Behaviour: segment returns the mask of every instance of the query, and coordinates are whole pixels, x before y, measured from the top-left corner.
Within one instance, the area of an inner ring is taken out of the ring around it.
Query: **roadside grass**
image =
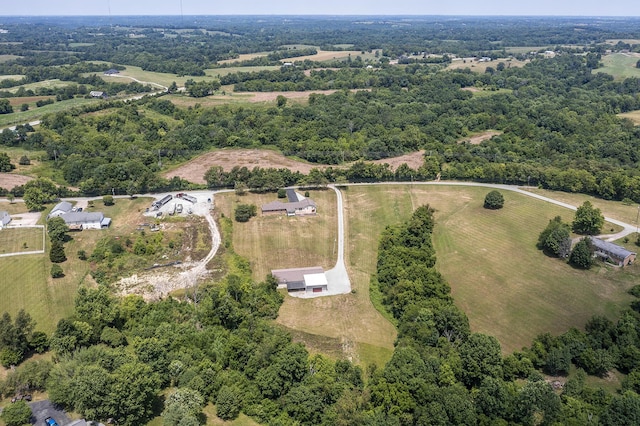
[[[638,204],[625,205],[620,201],[616,201],[606,200],[585,194],[572,193],[527,187],[523,187],[524,190],[576,206],[582,205],[585,201],[589,201],[595,207],[600,209],[604,216],[624,222],[628,224],[635,225],[638,217]],[[611,225],[613,224],[606,223],[603,229],[602,233],[610,233]],[[569,219],[573,221],[573,213]],[[619,229],[619,227],[613,225],[614,229]]]
[[[16,228],[8,228],[0,230],[0,254],[15,253],[34,251],[43,250],[43,241],[44,229],[33,227],[20,227]]]
[[[482,205],[488,188],[405,185],[380,185],[376,186],[349,187],[345,192],[349,221],[348,253],[351,278],[357,281],[375,272],[378,238],[384,226],[406,220],[415,208],[428,202],[435,210],[436,224],[433,237],[438,259],[437,267],[450,284],[455,302],[469,317],[472,330],[493,335],[500,341],[504,352],[508,353],[528,345],[537,334],[545,332],[559,334],[571,327],[582,328],[588,319],[595,314],[615,318],[633,299],[625,291],[638,281],[638,266],[620,269],[599,265],[587,272],[571,268],[563,261],[546,257],[535,246],[538,235],[553,216],[560,215],[566,222],[572,219],[573,211],[505,190],[505,207],[497,211],[485,210]]]
[[[634,125],[638,126],[639,124],[640,126],[640,110],[635,110],[637,111],[633,111],[625,113],[617,114],[618,116],[622,118],[626,118],[632,121]]]
[[[104,236],[133,234],[138,223],[142,221],[141,212],[151,203],[149,199],[140,198],[132,200],[117,198],[115,206],[105,207],[100,200],[95,200],[95,207],[86,211],[102,211],[105,215],[113,219],[112,227],[104,230],[86,230],[69,234],[73,239],[65,243],[66,261],[60,264],[65,274],[63,278],[53,279],[50,275],[51,263],[48,256],[49,241],[46,242],[47,247],[44,255],[26,255],[14,257],[0,258],[0,277],[3,277],[2,294],[0,301],[0,313],[8,312],[13,316],[21,309],[25,309],[38,324],[37,328],[49,334],[54,331],[59,320],[72,314],[77,289],[81,284],[94,285],[94,281],[90,274],[90,265],[88,261],[80,260],[77,254],[79,250],[85,250],[87,256],[91,254],[97,241]]]
[[[631,77],[640,77],[640,69],[636,68],[636,64],[640,57],[639,55],[617,53],[603,56],[601,60],[604,66],[591,71],[595,74],[602,72],[612,75],[617,80],[622,80]]]
[[[325,353],[330,356],[336,356],[339,346],[342,358],[347,358],[360,365],[366,365],[374,361],[380,368],[390,359],[396,334],[395,327],[372,306],[368,292],[369,276],[355,276],[349,258],[352,252],[347,239],[345,254],[352,284],[352,294],[310,299],[302,299],[286,296],[276,322],[292,331],[295,338],[305,343],[311,352]],[[322,265],[326,270],[334,267],[336,256],[337,218],[335,193],[329,190],[319,191],[310,191],[310,198],[317,202],[319,215],[312,217],[258,216],[243,224],[234,222],[233,243],[235,252],[249,260],[253,271],[254,279],[262,281],[271,269]],[[239,197],[232,193],[216,195],[216,209],[232,218],[234,206],[238,203],[255,203],[260,210],[261,204],[277,199],[275,194],[251,194]]]
[[[13,113],[0,115],[0,126],[8,126],[16,124],[22,124],[37,120],[50,113],[54,113],[70,109],[77,106],[100,101],[96,99],[75,98],[68,100],[62,101],[36,108],[31,109],[27,111],[14,111]]]

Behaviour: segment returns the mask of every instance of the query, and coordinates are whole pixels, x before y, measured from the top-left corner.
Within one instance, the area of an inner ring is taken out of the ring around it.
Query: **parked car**
[[[47,417],[45,420],[45,424],[48,426],[59,426],[57,422],[51,417]]]

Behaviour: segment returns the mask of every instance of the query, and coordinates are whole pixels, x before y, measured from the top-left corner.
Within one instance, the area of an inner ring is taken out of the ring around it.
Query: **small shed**
[[[0,211],[0,229],[1,229],[7,226],[11,220],[11,218],[10,214],[6,211]]]
[[[590,241],[594,248],[594,255],[618,266],[627,266],[635,261],[637,253],[629,251],[625,248],[610,242],[605,241],[595,237],[590,237]]]

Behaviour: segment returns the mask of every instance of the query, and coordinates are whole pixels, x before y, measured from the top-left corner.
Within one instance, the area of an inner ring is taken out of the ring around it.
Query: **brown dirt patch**
[[[47,99],[51,99],[55,97],[51,96],[32,96],[30,97],[20,97],[8,98],[11,106],[19,106],[26,103],[28,104],[38,102],[36,101]]]
[[[17,186],[23,185],[29,181],[33,179],[32,177],[21,175],[9,173],[0,173],[0,187],[4,188],[9,190]]]
[[[473,145],[477,145],[485,141],[490,139],[495,136],[500,135],[503,133],[499,131],[486,131],[481,133],[480,133],[473,136],[469,138],[465,138],[459,141],[459,143],[466,142],[468,142]]]
[[[424,151],[418,151],[412,153],[406,154],[398,157],[388,158],[385,159],[372,161],[372,163],[378,164],[382,164],[386,163],[390,165],[391,169],[395,171],[399,166],[405,163],[412,169],[417,169],[424,164]]]
[[[234,166],[245,167],[252,169],[255,167],[268,168],[285,168],[307,174],[312,168],[323,167],[327,166],[306,163],[290,159],[279,153],[274,151],[251,149],[234,149],[230,150],[221,150],[206,153],[175,169],[165,174],[165,177],[170,178],[178,176],[191,182],[198,183],[205,183],[204,176],[207,170],[213,166],[221,166],[226,171],[230,171]]]

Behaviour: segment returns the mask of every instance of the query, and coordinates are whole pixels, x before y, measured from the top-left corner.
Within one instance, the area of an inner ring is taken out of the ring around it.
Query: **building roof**
[[[288,213],[293,213],[297,210],[303,209],[309,206],[316,207],[316,203],[309,198],[304,198],[304,199],[300,201],[285,203],[278,201],[274,201],[266,204],[262,206],[262,212],[268,212],[285,211]]]
[[[104,217],[103,213],[99,212],[70,212],[61,216],[66,224],[89,223],[102,223]]]
[[[329,284],[328,283],[326,276],[324,272],[321,273],[307,274],[304,275],[304,280],[307,287],[325,286]]]
[[[0,223],[2,223],[4,225],[8,224],[11,220],[10,214],[6,211],[0,211]]]
[[[90,91],[90,96],[95,97],[99,97],[104,96],[105,93],[102,91]]]
[[[52,208],[51,213],[58,211],[69,212],[71,211],[73,207],[71,203],[66,201],[62,201],[55,205],[53,209]]]
[[[590,237],[591,242],[596,249],[606,252],[606,253],[619,259],[624,259],[630,255],[636,255],[636,253],[628,250],[623,247],[617,245],[613,243],[602,240],[594,237]]]
[[[118,74],[121,72],[118,70],[113,68],[104,72],[104,74],[109,75],[114,74]]]
[[[283,284],[293,282],[305,282],[305,275],[322,274],[324,275],[324,271],[322,267],[317,266],[315,267],[295,268],[287,269],[279,269],[271,271],[272,275],[277,279],[279,283]]]
[[[294,189],[287,189],[286,192],[287,197],[289,202],[295,202],[299,201],[298,195],[295,191]]]

